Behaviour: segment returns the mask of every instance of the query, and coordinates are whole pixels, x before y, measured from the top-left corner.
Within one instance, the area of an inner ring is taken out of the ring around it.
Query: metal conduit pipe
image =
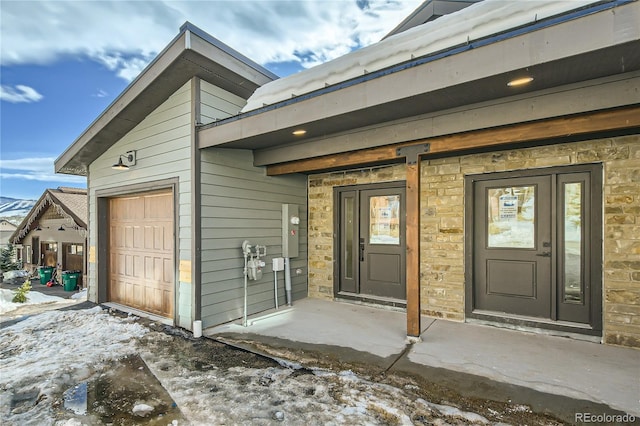
[[[247,268],[248,258],[248,253],[245,249],[244,252],[244,268],[243,272],[244,278],[244,299],[243,316],[243,320],[242,325],[247,328],[247,301],[248,297],[247,292],[248,272]],[[243,248],[244,250],[244,245]]]
[[[285,282],[286,298],[287,304],[288,306],[292,306],[291,283],[290,259],[291,258],[285,258]]]

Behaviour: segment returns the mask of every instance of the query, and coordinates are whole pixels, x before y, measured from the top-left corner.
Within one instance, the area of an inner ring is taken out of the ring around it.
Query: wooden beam
[[[419,154],[415,154],[411,158],[407,157],[406,182],[406,306],[407,336],[418,338],[421,332],[420,315],[420,167]]]
[[[557,138],[640,127],[640,106],[635,106],[630,108],[610,110],[525,123],[514,125],[443,136],[380,147],[335,154],[267,166],[267,175],[279,175],[303,172],[310,172],[368,165],[389,163],[398,159],[397,148],[429,143],[431,154],[453,152],[490,147],[497,147],[501,145],[531,142],[553,138]]]

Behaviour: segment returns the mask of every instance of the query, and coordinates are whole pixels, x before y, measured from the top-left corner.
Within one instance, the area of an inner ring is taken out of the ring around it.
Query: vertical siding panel
[[[241,246],[243,240],[248,239],[252,244],[267,245],[266,265],[262,280],[249,282],[249,313],[253,314],[274,307],[273,282],[274,278],[271,266],[271,259],[282,256],[281,221],[281,207],[283,203],[300,205],[300,256],[292,260],[292,291],[294,299],[304,298],[307,293],[306,271],[307,267],[307,191],[306,176],[298,175],[275,177],[267,177],[263,168],[253,166],[253,157],[250,151],[212,148],[202,151],[202,315],[204,327],[208,327],[239,318],[243,315],[243,257]],[[279,274],[279,304],[284,304],[284,272]],[[302,270],[300,275],[295,274],[296,269]]]

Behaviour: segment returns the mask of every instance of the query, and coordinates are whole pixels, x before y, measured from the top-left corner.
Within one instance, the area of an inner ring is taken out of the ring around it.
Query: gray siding
[[[191,158],[191,133],[193,128],[191,110],[191,83],[188,82],[89,166],[89,215],[90,221],[89,250],[97,254],[98,245],[107,243],[98,240],[96,191],[114,190],[124,186],[142,184],[174,178],[178,178],[178,211],[174,214],[179,233],[175,250],[177,262],[184,261],[191,262]],[[180,281],[176,288],[178,320],[178,325],[191,329],[191,302],[192,282]],[[137,164],[127,171],[115,171],[110,168],[118,160],[118,156],[130,150],[136,150]],[[96,259],[93,263],[90,256],[88,275],[89,287],[89,300],[97,301],[97,262],[106,262],[108,259]],[[181,276],[176,266],[176,280]]]
[[[200,93],[201,99],[201,116],[200,118],[201,124],[206,124],[238,114],[242,108],[247,103],[244,99],[202,80]]]
[[[211,148],[202,151],[202,316],[204,328],[240,318],[243,314],[243,272],[244,262],[241,245],[246,238],[254,245],[267,245],[267,251],[263,278],[259,281],[249,281],[248,314],[260,312],[274,307],[274,276],[271,266],[272,258],[282,256],[281,219],[281,204],[297,204],[300,208],[300,256],[291,260],[292,274],[292,291],[294,300],[307,297],[307,201],[306,176],[298,175],[275,177],[266,176],[264,168],[253,166],[253,156],[250,151]],[[279,304],[285,304],[284,283],[284,271],[278,273],[279,287]],[[295,269],[301,269],[301,274],[296,276]]]

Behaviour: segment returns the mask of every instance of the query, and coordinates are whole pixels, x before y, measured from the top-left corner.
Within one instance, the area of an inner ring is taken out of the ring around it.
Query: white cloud
[[[1,100],[13,103],[27,103],[38,102],[44,97],[34,89],[28,86],[22,85],[17,85],[13,87],[6,85],[0,85],[0,98]]]
[[[33,158],[26,158],[10,160],[0,159],[0,178],[5,179],[24,179],[34,181],[66,183],[86,183],[86,177],[58,174],[54,173],[54,157],[37,157]]]
[[[101,89],[97,89],[97,92],[92,96],[99,98],[103,98],[108,96],[109,94],[105,90]]]
[[[129,81],[178,33],[179,26],[187,20],[257,62],[263,64],[290,61],[296,61],[308,66],[330,60],[355,48],[367,45],[379,40],[420,4],[420,0],[363,0],[233,1],[166,1],[149,2],[137,1],[32,1],[28,2],[4,1],[0,3],[3,23],[0,35],[3,40],[0,53],[2,65],[50,63],[65,55],[84,56],[102,63],[122,78]]]

